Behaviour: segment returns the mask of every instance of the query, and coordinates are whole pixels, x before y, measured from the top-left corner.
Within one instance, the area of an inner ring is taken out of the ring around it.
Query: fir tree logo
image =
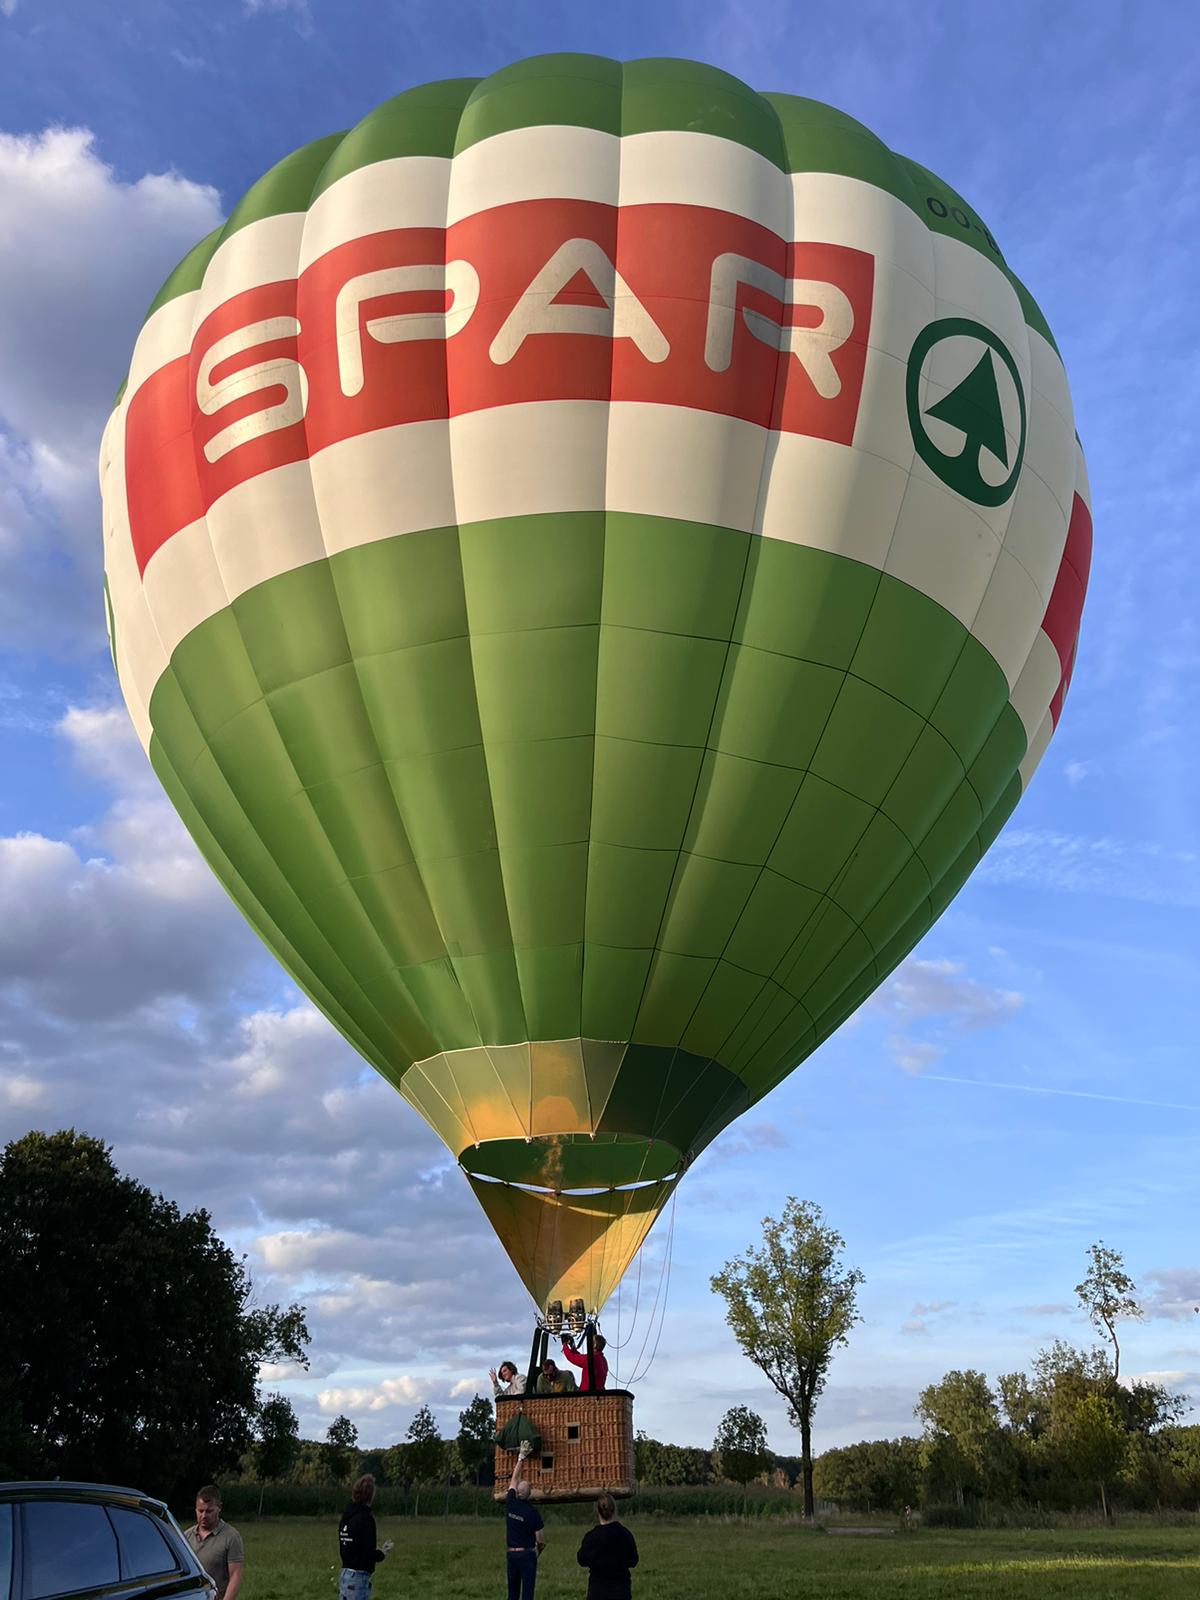
[[[941,481],[961,496],[983,506],[1000,506],[1013,494],[1020,471],[1026,442],[1027,410],[1022,382],[1011,352],[991,330],[966,318],[946,318],[931,323],[918,335],[909,358],[906,382],[906,401],[910,427],[918,454]],[[959,341],[956,353],[961,357],[961,341],[969,341],[979,352],[963,377],[947,392],[922,407],[922,380],[939,346],[949,340]],[[946,426],[938,431],[938,443],[929,431],[929,418]],[[962,436],[959,448],[948,442],[946,428]]]

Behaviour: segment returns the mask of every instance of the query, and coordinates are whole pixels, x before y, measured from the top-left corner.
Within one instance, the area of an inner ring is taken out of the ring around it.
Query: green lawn
[[[1124,1600],[1129,1597],[1163,1600],[1200,1594],[1200,1534],[1187,1528],[1009,1532],[920,1531],[897,1537],[856,1537],[815,1532],[780,1523],[629,1518],[643,1558],[634,1575],[634,1600],[686,1600],[709,1595],[725,1600],[788,1600],[795,1595],[846,1600],[862,1597],[1013,1600]],[[373,1600],[492,1600],[505,1594],[501,1526],[498,1516],[455,1519],[380,1519],[380,1538],[394,1538],[397,1547],[376,1575]],[[336,1596],[336,1523],[295,1518],[241,1522],[248,1557],[242,1600],[331,1600]],[[557,1521],[552,1509],[547,1513],[547,1548],[539,1568],[536,1600],[583,1600],[587,1576],[574,1562],[582,1525]]]

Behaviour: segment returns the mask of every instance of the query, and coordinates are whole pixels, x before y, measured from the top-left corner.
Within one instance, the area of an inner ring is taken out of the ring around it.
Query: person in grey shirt
[[[244,1567],[244,1550],[242,1538],[236,1529],[221,1520],[221,1495],[217,1485],[208,1484],[198,1490],[195,1505],[196,1523],[184,1533],[201,1566],[217,1585],[217,1600],[235,1600],[241,1585]]]

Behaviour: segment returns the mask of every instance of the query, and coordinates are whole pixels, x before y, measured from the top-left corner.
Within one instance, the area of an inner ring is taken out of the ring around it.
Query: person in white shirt
[[[524,1374],[520,1374],[513,1362],[507,1360],[502,1362],[498,1370],[490,1369],[489,1376],[493,1384],[494,1397],[523,1395],[526,1390],[526,1378]]]

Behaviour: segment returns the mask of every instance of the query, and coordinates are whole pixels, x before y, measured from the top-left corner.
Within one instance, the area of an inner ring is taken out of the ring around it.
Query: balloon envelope
[[[1088,494],[1063,366],[1046,323],[974,210],[945,184],[827,105],[767,93],[698,63],[554,56],[397,95],[351,130],[298,150],[265,175],[169,278],[147,316],[102,447],[107,608],[119,681],[154,768],[214,871],[298,984],[446,1141],[537,1303],[578,1294],[599,1308],[690,1161],[727,1123],[777,1084],[879,984],[951,900],[1009,815],[1052,733],[1070,676],[1090,553]]]

